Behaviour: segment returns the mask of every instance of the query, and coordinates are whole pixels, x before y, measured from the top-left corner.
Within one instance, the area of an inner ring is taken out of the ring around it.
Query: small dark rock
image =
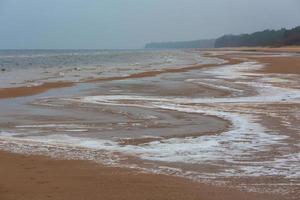
[[[7,70],[4,68],[1,69],[2,73],[3,72]]]

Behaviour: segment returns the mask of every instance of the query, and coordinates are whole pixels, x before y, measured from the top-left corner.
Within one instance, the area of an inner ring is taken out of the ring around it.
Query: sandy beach
[[[115,168],[104,167],[88,161],[76,161],[52,160],[44,157],[30,156],[24,156],[0,152],[0,158],[1,162],[0,173],[1,179],[0,198],[4,200],[21,199],[19,200],[70,199],[105,199],[109,200],[122,199],[127,200],[150,199],[157,200],[170,199],[174,200],[185,199],[197,200],[242,199],[248,200],[261,199],[283,199],[282,197],[278,197],[251,193],[246,193],[222,187],[210,186],[203,184],[196,183],[180,178],[162,175],[145,174],[130,170]]]
[[[1,88],[0,91],[0,99],[9,98],[21,97],[34,95],[45,92],[51,89],[55,89],[60,88],[69,87],[73,85],[73,83],[69,82],[53,82],[49,83],[44,83],[40,85],[27,87],[23,87],[5,88]]]
[[[45,82],[39,85],[34,86],[2,88],[0,88],[0,98],[11,98],[34,95],[42,93],[52,89],[62,88],[66,87],[70,87],[77,83],[89,83],[98,82],[111,81],[131,79],[137,79],[142,78],[153,77],[157,76],[161,74],[170,73],[177,73],[186,72],[191,70],[195,70],[208,67],[215,67],[219,65],[213,64],[200,64],[186,67],[176,68],[168,68],[160,70],[142,72],[138,73],[134,73],[126,76],[122,76],[104,77],[73,82],[60,81],[54,82]],[[236,59],[224,56],[217,56],[221,59],[226,59],[227,63],[225,64],[237,64],[242,62]]]
[[[300,47],[287,47],[278,49],[266,48],[207,50],[197,52],[211,59],[218,59],[214,63],[190,65],[135,72],[121,76],[101,77],[83,77],[80,81],[60,80],[53,82],[45,81],[36,86],[5,87],[0,89],[0,128],[3,133],[0,138],[0,200],[83,199],[156,199],[238,200],[271,199],[296,199],[300,196],[299,167],[299,126],[300,118],[298,112],[300,108],[299,99]]]

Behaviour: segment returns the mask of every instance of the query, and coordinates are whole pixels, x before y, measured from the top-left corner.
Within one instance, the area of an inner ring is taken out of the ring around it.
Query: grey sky
[[[291,28],[300,24],[300,0],[0,0],[0,49],[13,48],[141,48],[145,43],[155,41],[172,41],[214,38],[227,33],[242,33],[251,32],[268,28],[277,29],[283,27]]]

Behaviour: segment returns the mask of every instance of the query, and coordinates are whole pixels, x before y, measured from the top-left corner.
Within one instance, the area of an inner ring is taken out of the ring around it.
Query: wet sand
[[[300,56],[291,57],[289,56],[287,57],[265,57],[255,58],[258,62],[267,64],[267,65],[264,69],[257,71],[259,72],[266,73],[270,73],[289,74],[300,74]]]
[[[261,52],[278,53],[286,53],[284,52],[291,53],[300,53],[300,46],[283,46],[281,47],[245,47],[227,48],[223,48],[213,49],[216,51],[233,51],[250,52]]]
[[[52,89],[57,89],[67,87],[74,85],[74,83],[68,82],[47,82],[40,85],[34,86],[25,87],[5,88],[0,88],[0,99],[11,98],[21,97],[34,95],[42,93]]]
[[[269,48],[242,48],[220,49],[220,51],[224,50],[230,52],[229,55],[234,55],[241,58],[252,60],[254,60],[258,62],[267,65],[262,69],[258,70],[257,72],[266,73],[271,73],[276,74],[274,73],[283,74],[300,74],[300,55],[296,53],[300,53],[300,47],[296,46],[294,47]],[[289,55],[279,56],[273,56],[275,55],[279,55],[276,53],[289,53]],[[262,54],[262,53],[268,53],[263,55]],[[246,53],[250,53],[250,56]],[[226,59],[226,56],[222,57]],[[234,53],[231,52],[234,51]]]
[[[194,70],[198,70],[202,68],[212,67],[216,67],[224,65],[225,64],[206,64],[202,65],[195,65],[186,67],[176,68],[170,68],[159,70],[153,71],[149,71],[133,74],[127,76],[117,77],[112,77],[95,79],[89,80],[85,82],[90,82],[109,81],[117,80],[136,79],[150,77],[154,77],[162,74],[175,73],[179,73],[186,72]],[[241,61],[235,58],[231,58],[226,56],[221,55],[217,56],[210,55],[209,57],[213,57],[226,60],[226,65],[232,65],[240,63]]]
[[[91,162],[83,161],[52,160],[45,157],[35,156],[26,156],[2,152],[0,152],[0,175],[1,179],[0,184],[0,200],[11,200],[15,199],[22,200],[46,200],[50,199],[61,200],[71,199],[73,200],[94,199],[117,200],[139,200],[143,199],[156,200],[163,200],[167,199],[174,200],[251,200],[267,200],[284,199],[284,197],[263,195],[241,192],[231,189],[207,185],[193,182],[185,179],[161,175],[146,174],[131,170],[116,168],[104,167]]]
[[[0,99],[20,97],[34,95],[42,93],[52,89],[56,89],[61,88],[68,87],[72,86],[77,83],[90,83],[121,80],[132,79],[136,79],[149,77],[153,77],[157,76],[161,74],[186,72],[188,71],[201,69],[201,68],[222,66],[222,64],[218,65],[214,64],[205,64],[203,65],[197,65],[185,67],[177,68],[169,68],[161,70],[149,71],[136,73],[125,76],[107,77],[91,79],[83,80],[79,82],[62,82],[64,81],[56,82],[46,82],[40,85],[36,86],[20,87],[4,88],[0,88]],[[226,66],[228,64],[236,64],[241,62],[239,60],[225,56],[225,58],[221,55],[216,58],[225,59],[227,60]],[[215,55],[210,57],[216,57]]]
[[[255,193],[243,192],[222,187],[212,186],[195,182],[185,179],[162,175],[146,174],[139,173],[135,170],[129,170],[118,168],[105,167],[86,161],[77,161],[55,160],[44,157],[36,156],[24,156],[10,153],[0,152],[0,199],[6,200],[15,199],[78,199],[181,199],[214,200],[225,199],[250,199],[291,199],[290,196],[270,195],[264,195]],[[259,62],[269,64],[265,67],[257,72],[268,73],[299,74],[299,57],[252,57],[237,53],[225,53],[225,55],[215,56],[230,61],[224,65],[233,64],[237,64],[241,62],[238,58],[254,60]],[[40,86],[0,89],[0,99],[34,95],[45,92],[52,89],[72,86],[73,83],[46,83]],[[176,69],[168,69],[157,71],[144,72],[122,77],[103,78],[88,80],[84,82],[94,83],[119,80],[136,79],[148,77],[154,77],[162,74],[187,72],[191,70],[197,70],[202,68],[219,66],[217,65],[199,65]],[[272,51],[264,49],[252,49],[249,51]],[[137,140],[127,141],[128,143],[136,145]],[[285,52],[289,50],[288,48],[280,50]],[[141,142],[149,142],[146,138]],[[227,92],[224,96],[230,95]],[[292,52],[297,51],[293,48]]]

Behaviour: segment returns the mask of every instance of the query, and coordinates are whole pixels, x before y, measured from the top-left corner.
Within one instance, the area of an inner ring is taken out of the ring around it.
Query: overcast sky
[[[65,49],[76,48],[98,48],[102,49],[113,48],[142,48],[146,42],[163,41],[174,41],[215,38],[228,33],[246,33],[266,29],[277,29],[284,27],[289,28],[300,25],[300,0],[0,0],[0,49],[11,48],[36,49],[59,48]]]

